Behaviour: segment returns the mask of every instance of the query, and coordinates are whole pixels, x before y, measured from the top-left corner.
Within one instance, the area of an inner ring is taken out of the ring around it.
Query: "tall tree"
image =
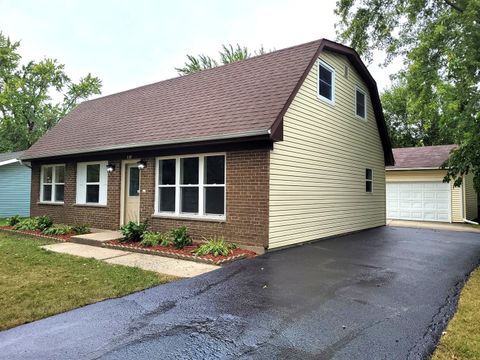
[[[31,61],[21,66],[21,57],[18,51],[20,43],[12,41],[0,31],[0,152],[25,150],[35,142],[81,101],[95,94],[100,94],[101,82],[98,78],[88,74],[77,83],[73,82],[64,71],[64,66],[53,59],[46,58],[38,62]]]
[[[187,61],[182,68],[175,68],[179,75],[186,75],[194,73],[219,66],[220,64],[224,65],[246,59],[258,55],[265,54],[267,51],[262,47],[254,52],[253,56],[246,47],[242,47],[238,44],[234,46],[230,44],[227,46],[222,44],[222,49],[219,53],[220,60],[217,60],[205,54],[201,54],[197,56],[187,55]]]
[[[349,42],[366,60],[371,60],[373,51],[381,50],[386,52],[385,65],[394,58],[400,56],[404,59],[404,69],[397,77],[404,82],[407,93],[409,115],[435,126],[441,134],[449,133],[453,140],[460,145],[458,150],[453,152],[448,162],[448,174],[446,180],[454,180],[457,185],[461,183],[461,176],[472,171],[475,176],[476,189],[480,192],[480,122],[480,52],[478,48],[480,41],[480,0],[393,0],[389,1],[367,0],[338,0],[336,11],[340,18],[338,35],[341,41]]]

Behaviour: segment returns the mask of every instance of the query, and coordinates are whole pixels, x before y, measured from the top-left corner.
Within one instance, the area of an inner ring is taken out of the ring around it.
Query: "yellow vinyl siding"
[[[446,172],[445,170],[392,170],[386,172],[386,182],[442,182]],[[451,222],[462,222],[463,217],[462,212],[462,191],[463,191],[461,187],[453,187],[453,182],[451,182]]]
[[[465,213],[466,219],[471,220],[478,218],[478,207],[477,202],[478,198],[474,188],[473,178],[473,174],[470,173],[464,177],[465,197]]]
[[[270,159],[270,196],[269,247],[274,248],[373,227],[385,225],[385,176],[383,151],[366,85],[344,56],[323,52],[319,58],[335,69],[335,102],[333,106],[319,99],[317,95],[317,79],[318,63],[313,67],[290,106],[284,117],[284,141],[275,143]],[[357,85],[367,93],[367,120],[362,120],[355,115],[355,90]],[[365,168],[373,168],[373,193],[365,193]],[[349,67],[349,79],[344,78],[344,67],[347,63]]]

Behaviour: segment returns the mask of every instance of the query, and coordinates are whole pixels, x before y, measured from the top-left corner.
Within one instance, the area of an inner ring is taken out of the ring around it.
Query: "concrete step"
[[[91,233],[87,234],[72,236],[71,242],[81,244],[95,246],[102,247],[103,243],[107,241],[123,239],[123,235],[119,231],[101,230],[92,229]]]

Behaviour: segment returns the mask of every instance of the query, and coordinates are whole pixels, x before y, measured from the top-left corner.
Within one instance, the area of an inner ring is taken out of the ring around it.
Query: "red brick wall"
[[[179,226],[185,225],[194,239],[198,240],[215,235],[223,235],[229,241],[240,244],[266,247],[268,243],[269,161],[269,149],[227,152],[226,161],[227,165],[226,174],[226,220],[222,222],[199,220],[173,219],[152,217],[154,210],[155,186],[155,158],[146,158],[147,166],[141,173],[141,192],[140,210],[141,220],[149,219],[152,230],[167,231]],[[40,164],[33,164],[32,175],[31,208],[31,216],[37,216],[47,214],[52,216],[56,222],[69,224],[80,223],[86,223],[93,227],[108,229],[118,229],[120,220],[120,190],[121,186],[120,169],[120,161],[109,161],[115,164],[115,171],[108,175],[108,198],[106,207],[93,207],[75,206],[76,178],[76,163],[72,162],[67,163],[65,186],[65,205],[49,205],[39,204]]]
[[[96,228],[117,230],[119,226],[120,210],[120,171],[115,171],[108,175],[108,186],[107,205],[102,207],[92,206],[75,205],[76,199],[76,162],[67,162],[65,172],[64,205],[44,204],[39,204],[40,194],[40,173],[41,165],[33,162],[32,171],[31,206],[31,216],[51,215],[55,222],[70,224],[87,224],[92,227]],[[111,161],[116,167],[116,169],[120,169],[120,161]]]

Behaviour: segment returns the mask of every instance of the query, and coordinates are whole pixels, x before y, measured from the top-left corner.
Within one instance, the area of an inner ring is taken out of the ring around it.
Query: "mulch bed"
[[[171,246],[166,247],[158,245],[157,246],[147,247],[139,243],[131,243],[121,242],[117,240],[111,240],[103,244],[104,247],[130,251],[175,258],[179,259],[188,260],[204,263],[218,265],[229,263],[233,261],[256,256],[255,252],[239,248],[233,249],[229,256],[198,255],[191,254],[193,250],[195,250],[201,243],[195,243],[182,249],[176,249],[175,247]]]
[[[75,234],[61,235],[46,235],[41,232],[42,231],[36,230],[16,230],[11,226],[0,226],[0,230],[3,231],[15,234],[21,234],[25,235],[38,237],[42,238],[51,239],[58,241],[65,242],[70,241],[72,236],[76,235]]]

